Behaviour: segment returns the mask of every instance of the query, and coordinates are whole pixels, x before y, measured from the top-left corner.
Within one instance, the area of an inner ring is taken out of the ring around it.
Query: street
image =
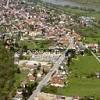
[[[68,50],[66,50],[63,55],[61,55],[55,63],[53,67],[51,68],[49,72],[43,79],[43,80],[40,81],[38,86],[37,87],[35,91],[33,91],[33,93],[28,100],[34,100],[34,97],[37,96],[37,95],[46,84],[47,86],[47,84],[51,77],[53,73],[57,70],[59,69],[57,68],[59,68],[61,63],[64,61],[65,57],[65,52]]]

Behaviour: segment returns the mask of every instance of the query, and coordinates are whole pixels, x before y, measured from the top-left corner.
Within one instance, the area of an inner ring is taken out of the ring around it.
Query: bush
[[[92,55],[90,50],[86,49],[85,50],[84,52],[88,55],[91,56]]]

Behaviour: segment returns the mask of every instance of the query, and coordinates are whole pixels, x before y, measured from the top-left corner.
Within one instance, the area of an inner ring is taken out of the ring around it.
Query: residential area
[[[100,85],[100,40],[94,40],[98,42],[94,42],[89,41],[88,36],[85,37],[85,32],[84,34],[78,29],[94,28],[94,26],[99,25],[99,23],[94,16],[85,16],[81,15],[76,17],[76,16],[63,11],[62,9],[56,9],[43,3],[39,3],[33,0],[1,0],[0,3],[0,43],[2,43],[5,49],[12,52],[14,56],[13,58],[16,69],[14,86],[12,90],[13,91],[12,96],[10,94],[10,99],[8,97],[4,97],[0,100],[8,100],[12,99],[13,100],[99,100],[100,96],[99,94],[100,92],[99,83]]]

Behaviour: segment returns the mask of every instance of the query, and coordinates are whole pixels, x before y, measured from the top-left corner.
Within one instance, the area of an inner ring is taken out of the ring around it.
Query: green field
[[[99,92],[100,94],[100,89],[99,84],[100,86],[100,80],[94,79],[83,79],[71,78],[70,83],[69,81],[69,86],[67,87],[62,88],[58,88],[57,91],[58,93],[57,94],[69,96],[96,96],[94,97],[99,98],[99,100],[100,100],[100,96]]]
[[[93,72],[100,71],[100,65],[98,61],[91,55],[92,56],[86,55],[84,56],[78,56],[78,60],[73,60],[73,61],[70,67],[71,67],[73,75],[74,74],[78,73],[76,74],[80,75],[85,75]]]
[[[21,73],[17,73],[15,74],[15,78],[16,82],[15,80],[15,86],[16,88],[19,87],[21,82],[26,80],[27,78],[27,76],[29,72],[28,70],[24,70],[26,71],[21,71]]]
[[[64,95],[70,96],[74,95],[85,96],[95,96],[96,98],[100,98],[100,90],[99,83],[100,85],[100,80],[95,78],[96,77],[91,78],[87,78],[85,77],[91,75],[89,74],[94,74],[96,72],[100,71],[100,65],[93,56],[84,55],[86,56],[82,57],[84,56],[79,56],[78,60],[74,60],[71,66],[71,72],[72,72],[69,78],[69,83],[68,87],[66,87],[62,89],[58,89],[58,94],[60,94],[60,93]]]
[[[51,41],[47,40],[33,40],[35,41],[31,40],[28,40],[24,41],[20,41],[19,43],[21,47],[26,46],[27,46],[28,49],[38,49],[39,50],[44,49],[48,49],[48,47],[53,43]]]
[[[93,56],[86,55],[84,56],[78,56],[77,60],[73,60],[73,61],[70,67],[71,69],[71,73],[68,79],[69,81],[69,82],[68,86],[66,86],[63,88],[57,88],[56,91],[57,92],[53,91],[53,93],[55,93],[61,95],[72,96],[94,96],[100,100],[100,80],[95,77],[89,78],[86,77],[90,75],[90,74],[94,74],[95,72],[100,71],[100,65],[97,61]],[[47,91],[44,92],[48,92],[52,93],[52,90],[49,88],[53,88],[51,87],[47,88]]]
[[[72,72],[70,77],[69,78],[69,83],[68,87],[64,88],[65,89],[60,89],[61,92],[59,92],[59,88],[58,91],[58,93],[61,93],[64,95],[68,95],[70,96],[74,95],[85,96],[93,96],[100,97],[99,92],[100,94],[100,87],[99,89],[100,80],[99,80],[95,78],[86,78],[86,76],[87,76],[98,71],[100,71],[100,65],[93,56],[84,55],[86,56],[82,57],[84,56],[78,56],[78,60],[74,60],[72,63],[70,67],[71,67],[71,72]],[[77,76],[77,77],[74,76],[78,75]]]
[[[100,12],[95,11],[91,11],[79,8],[75,7],[61,7],[62,10],[66,13],[67,13],[77,16],[90,16],[94,17],[98,20],[100,20]]]
[[[85,40],[82,42],[89,43],[98,43],[99,40],[100,42],[100,29],[98,27],[92,26],[94,27],[89,28],[91,27],[86,27],[78,29],[79,28],[76,29],[78,33],[82,33],[80,34],[85,37]]]
[[[92,4],[96,4],[100,3],[100,0],[70,0],[72,1],[80,3],[82,3],[87,4],[85,3]]]

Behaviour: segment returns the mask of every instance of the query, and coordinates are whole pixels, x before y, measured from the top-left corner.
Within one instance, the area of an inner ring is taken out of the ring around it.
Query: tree
[[[41,68],[41,64],[40,62],[37,68],[37,70],[40,70]]]
[[[26,46],[28,45],[24,45],[23,47],[23,51],[27,52],[28,47]]]
[[[38,84],[37,82],[33,83],[28,83],[25,87],[25,89],[24,87],[22,91],[23,99],[26,100],[27,100],[32,93],[36,88]]]
[[[19,67],[17,69],[17,73],[19,73],[20,75],[21,71]]]
[[[14,60],[13,53],[10,51],[6,49],[5,48],[1,42],[0,43],[0,100],[10,100],[8,99],[10,96],[13,88],[14,82],[15,69]]]
[[[37,69],[34,69],[33,76],[37,78]]]

